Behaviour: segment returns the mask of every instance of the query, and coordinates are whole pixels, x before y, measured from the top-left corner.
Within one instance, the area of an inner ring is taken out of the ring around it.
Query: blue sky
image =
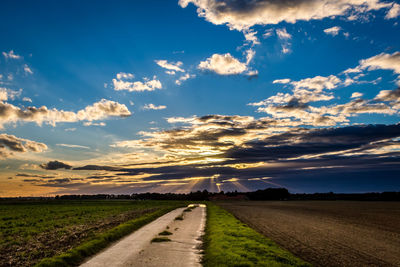
[[[397,178],[400,146],[399,142],[400,82],[400,5],[395,1],[363,0],[285,1],[182,0],[178,1],[147,1],[140,3],[129,1],[3,1],[1,14],[0,73],[0,196],[65,194],[74,193],[187,192],[191,190],[252,190],[272,186],[283,186],[294,192],[314,192],[319,191],[354,192],[400,190],[400,182]]]

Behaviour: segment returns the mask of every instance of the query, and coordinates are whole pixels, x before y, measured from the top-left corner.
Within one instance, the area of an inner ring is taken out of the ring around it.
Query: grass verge
[[[294,256],[289,252],[280,248],[277,244],[262,235],[238,220],[230,213],[210,202],[207,206],[207,220],[204,241],[204,254],[202,262],[204,267],[225,266],[311,266],[311,265]]]
[[[176,206],[164,208],[152,213],[146,214],[140,217],[126,222],[104,233],[100,234],[78,246],[60,255],[49,258],[45,258],[36,265],[36,267],[52,267],[75,266],[79,264],[86,258],[95,254],[106,247],[111,243],[132,232],[174,209],[178,207],[178,205]]]

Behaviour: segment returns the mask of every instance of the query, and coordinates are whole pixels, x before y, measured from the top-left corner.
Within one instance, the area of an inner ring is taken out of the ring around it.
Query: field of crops
[[[31,266],[45,258],[60,254],[98,235],[127,221],[137,218],[162,210],[167,210],[183,204],[172,201],[129,201],[115,200],[59,201],[36,201],[0,202],[0,266]]]

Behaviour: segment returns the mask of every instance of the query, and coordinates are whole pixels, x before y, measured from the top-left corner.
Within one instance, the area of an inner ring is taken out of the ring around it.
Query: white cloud
[[[339,123],[345,124],[349,122],[349,118],[362,114],[384,114],[393,115],[398,113],[400,109],[400,89],[390,91],[386,90],[381,91],[374,100],[365,100],[360,98],[363,94],[355,91],[351,96],[354,100],[344,104],[335,104],[327,106],[315,106],[309,105],[313,102],[320,101],[327,101],[334,98],[333,93],[324,90],[331,90],[341,85],[346,86],[346,81],[342,81],[334,75],[326,77],[317,76],[313,78],[309,78],[298,81],[293,81],[289,83],[293,86],[293,93],[279,93],[259,102],[248,104],[257,107],[257,112],[264,112],[269,114],[276,119],[290,120],[293,126],[298,125],[327,126],[333,126]],[[390,106],[389,104],[383,102],[390,102]]]
[[[180,0],[179,4],[183,9],[191,3],[197,7],[197,12],[199,16],[216,25],[221,25],[225,24],[231,29],[242,31],[250,28],[255,25],[260,25],[277,24],[284,21],[290,23],[294,23],[300,20],[308,21],[347,15],[348,20],[351,14],[353,18],[357,19],[360,14],[373,10],[391,7],[392,3],[385,3],[379,0],[288,0],[284,1],[270,0],[236,1],[234,0]]]
[[[359,68],[361,67],[356,67],[354,68],[349,68],[342,72],[342,73],[346,74],[355,73],[359,73],[363,71]]]
[[[258,76],[258,70],[250,70],[245,74],[248,75],[249,77],[253,77]]]
[[[177,85],[181,85],[183,81],[185,81],[191,78],[194,78],[195,76],[196,75],[191,75],[187,73],[185,74],[180,77],[175,82]]]
[[[324,89],[333,89],[337,87],[337,86],[341,81],[339,78],[334,75],[331,75],[327,77],[317,76],[316,77],[303,79],[299,81],[294,81],[290,83],[296,88],[294,89],[299,89],[303,88],[321,91]]]
[[[266,39],[272,36],[274,32],[273,29],[269,29],[265,31],[263,35],[262,35],[264,39]]]
[[[130,73],[127,73],[121,72],[116,75],[117,79],[133,79],[134,77],[134,75]]]
[[[34,122],[39,125],[46,123],[54,126],[59,122],[65,122],[90,121],[106,119],[110,117],[126,117],[132,115],[125,105],[113,101],[102,99],[102,100],[86,107],[83,109],[76,112],[53,109],[49,109],[45,106],[39,107],[40,108],[34,107],[21,108],[5,102],[0,102],[0,127],[7,123],[15,123],[20,121],[27,122]]]
[[[282,51],[281,49],[282,53],[286,54],[291,52],[291,50],[289,46],[287,45],[282,45]]]
[[[180,67],[184,64],[183,63],[179,61],[175,62],[169,62],[166,60],[155,60],[156,64],[163,68],[164,68],[171,71],[180,72],[185,72],[185,70]]]
[[[86,146],[79,145],[69,144],[55,144],[58,146],[70,148],[77,148],[86,149],[90,149],[90,147]]]
[[[382,69],[386,69],[393,70],[395,73],[400,74],[400,52],[394,52],[393,54],[389,54],[383,53],[380,54],[367,59],[363,60],[360,61],[360,68],[365,69],[371,70]]]
[[[151,103],[150,104],[146,104],[143,108],[145,110],[162,110],[168,108],[164,105],[161,105],[157,106]]]
[[[281,40],[282,44],[282,53],[286,54],[291,52],[291,48],[290,50],[291,44],[289,40],[293,37],[286,31],[286,28],[276,29],[276,33],[279,39]]]
[[[255,55],[255,51],[252,49],[248,49],[246,52],[246,63],[247,65],[251,62]]]
[[[8,96],[7,89],[5,88],[0,88],[0,101],[6,101],[8,100]]]
[[[32,99],[28,97],[23,97],[22,101],[28,102],[32,103]]]
[[[170,75],[174,75],[177,73],[174,71],[167,71],[169,70],[165,71],[166,74]]]
[[[328,28],[324,30],[325,33],[329,35],[335,36],[338,35],[341,30],[341,27],[337,26],[333,26],[335,27]]]
[[[381,90],[375,98],[375,100],[387,101],[391,101],[400,102],[400,89],[397,89],[393,90]]]
[[[33,74],[33,72],[30,67],[26,64],[24,64],[24,69],[25,73],[29,74]]]
[[[281,28],[283,29],[278,29],[277,28],[276,33],[279,39],[284,40],[288,40],[292,38],[292,36],[287,32],[286,28]]]
[[[249,31],[244,31],[244,35],[245,39],[247,42],[253,44],[251,45],[256,45],[260,44],[260,43],[256,35],[257,33],[256,31],[248,30]]]
[[[233,57],[230,53],[225,53],[227,54],[214,54],[209,58],[204,61],[200,62],[198,66],[199,69],[204,70],[208,70],[216,73],[222,75],[232,75],[241,74],[247,71],[248,71],[247,65],[246,64],[241,62],[237,59]]]
[[[160,81],[159,81],[155,75],[153,79],[145,78],[144,77],[143,82],[139,81],[129,81],[134,78],[133,74],[119,73],[118,75],[117,73],[117,78],[112,80],[114,87],[114,89],[118,91],[121,90],[126,90],[130,92],[137,91],[153,91],[157,89],[162,89],[162,85]]]
[[[290,109],[294,109],[298,107],[301,107],[310,102],[322,101],[326,101],[330,100],[334,98],[332,94],[324,91],[325,89],[330,90],[336,88],[342,81],[334,75],[331,75],[327,77],[317,76],[312,78],[308,78],[297,81],[292,81],[289,79],[282,79],[273,81],[273,83],[286,84],[290,83],[293,87],[293,94],[285,93],[278,93],[277,95],[269,97],[268,99],[258,102],[249,104],[255,106],[263,106],[273,104],[285,104],[290,103]]]
[[[188,118],[182,117],[171,117],[167,118],[167,122],[171,124],[178,123],[192,123],[198,118],[195,116],[193,116]]]
[[[19,55],[15,54],[13,50],[11,50],[7,53],[8,52],[2,52],[3,56],[7,59],[19,59],[22,57]]]
[[[126,117],[131,115],[131,113],[125,105],[111,100],[102,99],[101,101],[97,102],[92,105],[88,106],[84,109],[77,112],[77,116],[79,120],[85,120],[89,121],[98,120],[104,119],[108,117]]]
[[[396,18],[400,16],[400,5],[396,3],[393,4],[393,5],[386,15],[385,18],[388,19]]]
[[[359,92],[353,92],[351,96],[352,100],[344,104],[332,104],[325,106],[312,106],[312,102],[333,100],[334,96],[331,90],[341,86],[348,86],[354,83],[371,83],[375,84],[381,80],[381,77],[372,81],[362,81],[357,80],[364,75],[363,70],[388,69],[400,74],[400,52],[396,52],[392,54],[382,54],[360,61],[360,65],[355,68],[345,70],[340,74],[345,75],[345,79],[341,79],[334,75],[324,77],[320,76],[294,81],[287,79],[274,80],[273,83],[286,84],[293,86],[292,93],[279,93],[264,100],[248,104],[257,107],[257,112],[264,112],[269,114],[272,118],[287,122],[292,126],[309,125],[316,127],[323,126],[334,126],[338,124],[344,125],[350,123],[350,118],[363,114],[384,114],[391,115],[400,114],[400,88],[393,90],[383,90],[373,99],[366,100],[361,98],[363,94]],[[349,77],[356,72],[356,77]]]
[[[87,127],[90,126],[97,126],[102,127],[106,126],[106,123],[102,122],[97,123],[93,122],[84,122],[83,125]]]
[[[291,82],[291,80],[286,78],[287,79],[281,79],[275,80],[274,79],[273,84],[279,83],[280,84],[286,84],[290,82]]]
[[[6,101],[10,99],[13,100],[18,97],[20,97],[21,93],[22,93],[22,89],[21,89],[17,91],[2,87],[0,87],[0,101]]]
[[[351,98],[359,98],[363,96],[363,93],[357,92],[353,92],[351,96]]]

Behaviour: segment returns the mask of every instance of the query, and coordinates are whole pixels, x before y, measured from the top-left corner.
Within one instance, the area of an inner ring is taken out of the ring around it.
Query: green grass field
[[[260,234],[238,220],[231,214],[222,208],[215,205],[210,202],[207,206],[207,215],[206,232],[204,238],[204,251],[203,264],[205,267],[226,266],[267,266],[271,267],[278,266],[310,266],[309,264],[296,257],[289,252],[278,247],[274,242]]]
[[[184,206],[183,202],[169,201],[132,201],[114,200],[106,201],[98,200],[76,201],[70,200],[68,201],[34,201],[0,202],[0,266],[32,266],[44,258],[62,254],[71,260],[78,261],[84,257],[95,252],[115,240],[147,223],[168,211],[179,206]],[[62,261],[58,258],[55,266],[60,265]],[[43,266],[52,265],[50,260]],[[69,251],[69,255],[64,254]]]

